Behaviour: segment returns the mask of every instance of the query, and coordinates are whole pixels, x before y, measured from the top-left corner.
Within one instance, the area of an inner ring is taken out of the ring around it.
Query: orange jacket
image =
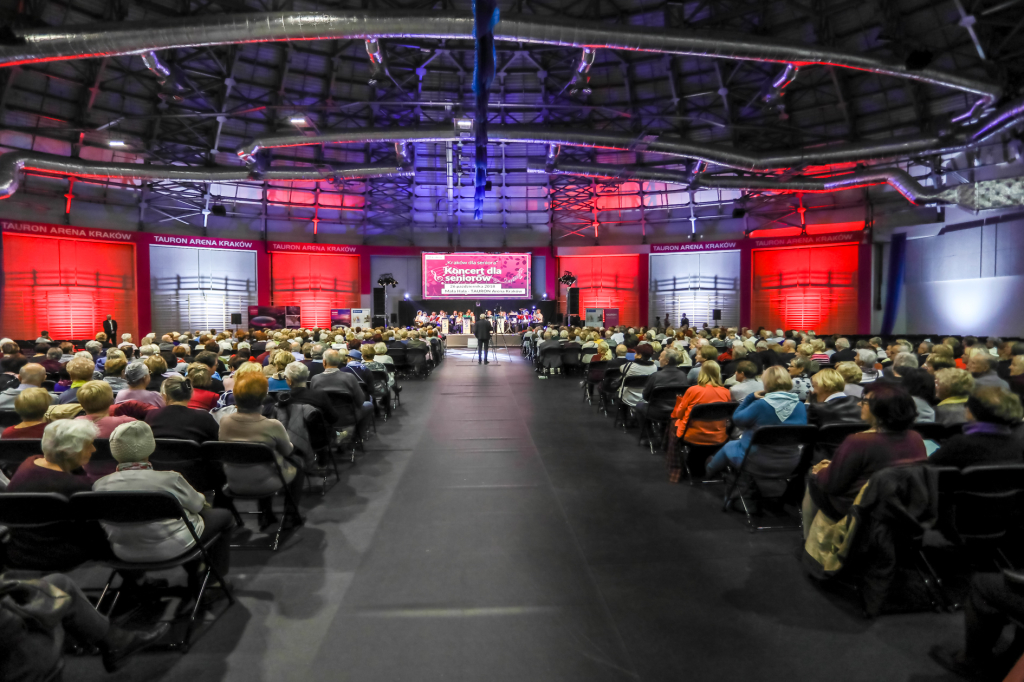
[[[677,437],[682,438],[687,431],[687,425],[691,411],[695,405],[699,404],[723,402],[730,402],[731,398],[729,389],[722,387],[716,387],[709,385],[701,386],[697,385],[688,389],[684,395],[678,397],[672,415],[676,422],[676,429]],[[697,445],[712,445],[724,443],[727,439],[726,421],[714,422],[701,422],[694,425],[687,434],[686,442]]]

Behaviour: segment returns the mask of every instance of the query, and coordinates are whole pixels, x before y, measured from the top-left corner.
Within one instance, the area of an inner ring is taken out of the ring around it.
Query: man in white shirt
[[[764,390],[763,384],[756,375],[757,369],[756,365],[750,361],[741,361],[737,366],[734,376],[735,382],[730,388],[730,394],[732,402],[741,402],[747,395]]]
[[[9,388],[0,393],[0,410],[13,410],[15,401],[22,391],[31,388],[41,388],[46,376],[45,367],[36,363],[28,363],[21,367],[18,375],[20,386]],[[56,404],[58,396],[51,392],[51,403]]]
[[[615,332],[612,334],[611,339],[616,346],[622,344],[625,338],[624,327],[617,327]]]

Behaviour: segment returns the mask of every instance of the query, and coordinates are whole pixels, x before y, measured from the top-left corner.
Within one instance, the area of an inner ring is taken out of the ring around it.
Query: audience
[[[947,426],[952,426],[966,422],[966,404],[969,397],[976,387],[973,376],[966,370],[951,367],[938,370],[935,374],[935,392],[938,403],[935,408],[935,421]]]
[[[150,427],[155,438],[180,439],[200,443],[217,440],[219,436],[219,425],[210,412],[204,409],[193,409],[192,404],[194,390],[189,379],[178,376],[166,379],[162,386],[162,401],[166,403],[165,407],[152,410],[146,414],[145,421]]]
[[[189,365],[187,371],[187,376],[192,392],[192,397],[188,407],[207,411],[213,409],[217,404],[219,395],[209,389],[212,383],[212,378],[210,374],[210,369],[207,365],[196,362]]]
[[[654,375],[659,369],[651,359],[653,355],[653,348],[648,342],[637,345],[634,360],[623,365],[622,374],[624,380],[619,390],[619,398],[626,405],[633,408],[642,397],[644,388],[632,388],[626,386],[625,378],[632,376]]]
[[[110,386],[107,382],[93,380],[86,383],[78,390],[78,401],[86,413],[76,418],[80,420],[88,420],[97,426],[97,437],[104,439],[109,438],[114,429],[127,422],[136,421],[130,416],[111,416],[110,408],[113,403],[113,394]]]
[[[124,371],[124,376],[128,387],[120,391],[115,400],[115,405],[132,400],[159,408],[164,406],[164,401],[159,393],[147,389],[150,382],[150,371],[146,364],[137,361],[129,364]]]
[[[18,373],[19,385],[10,387],[0,393],[0,410],[9,410],[14,408],[17,398],[23,391],[34,388],[41,388],[46,376],[46,371],[41,365],[34,363],[27,363],[22,365]],[[48,394],[52,404],[58,400],[57,394]]]
[[[95,368],[94,362],[90,359],[77,356],[67,363],[66,368],[71,380],[70,386],[59,395],[58,404],[79,403],[77,396],[79,389],[92,379]]]
[[[102,374],[97,377],[95,372],[93,379],[101,379],[106,382],[111,386],[112,391],[116,394],[128,388],[128,383],[124,375],[125,370],[128,364],[125,354],[121,351],[116,349],[111,349],[107,351],[105,364],[103,366]]]
[[[20,392],[14,403],[14,408],[21,420],[19,424],[8,427],[4,429],[0,438],[7,439],[36,439],[41,438],[47,424],[46,413],[52,403],[52,396],[44,389],[30,386]]]
[[[963,468],[976,465],[991,464],[1024,463],[1024,443],[1019,434],[1013,433],[1013,428],[1019,426],[1024,415],[1020,399],[1008,390],[992,386],[984,386],[974,391],[967,399],[964,414],[966,418],[962,434],[947,439],[929,459],[930,464]]]
[[[745,360],[737,363],[733,379],[734,383],[730,388],[730,397],[733,402],[741,402],[747,395],[764,390],[763,384],[756,374],[758,374],[756,365],[751,361]]]
[[[982,348],[976,348],[971,350],[966,368],[973,376],[976,388],[992,386],[1009,390],[1009,383],[997,375],[996,368],[999,360]]]

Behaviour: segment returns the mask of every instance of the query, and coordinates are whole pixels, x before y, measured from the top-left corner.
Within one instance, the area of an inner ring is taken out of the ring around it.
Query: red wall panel
[[[567,270],[577,277],[576,287],[580,289],[580,313],[583,318],[583,310],[588,307],[605,308],[618,308],[620,324],[635,326],[640,325],[640,254],[610,256],[567,256],[558,258],[559,275]],[[566,306],[566,288],[560,284],[559,311],[564,313]]]
[[[271,253],[271,305],[292,305],[301,307],[301,324],[305,327],[330,327],[330,308],[360,308],[359,273],[359,256]]]
[[[845,333],[858,333],[858,245],[850,245],[754,250],[752,256],[752,285],[751,326],[756,328],[813,330],[820,334]]]
[[[56,339],[87,339],[102,331],[102,322],[109,313],[119,322],[119,333],[131,333],[138,340],[136,281],[134,245],[20,235],[5,233],[3,237],[4,290],[0,323],[0,334],[17,339],[35,339],[44,328]]]

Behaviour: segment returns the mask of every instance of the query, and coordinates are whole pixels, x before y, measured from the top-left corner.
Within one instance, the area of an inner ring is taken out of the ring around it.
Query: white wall
[[[421,261],[420,256],[376,256],[371,256],[371,286],[377,287],[376,283],[381,273],[391,273],[399,284],[396,288],[387,287],[387,298],[388,312],[390,321],[390,313],[398,313],[398,303],[408,292],[410,299],[420,299],[422,290]],[[372,308],[369,302],[364,307]],[[369,301],[372,302],[372,292]]]
[[[656,317],[669,316],[674,325],[678,323],[684,310],[692,325],[699,327],[704,322],[714,325],[712,310],[717,308],[723,310],[720,324],[739,327],[739,303],[740,255],[739,251],[692,253],[654,255],[650,256],[650,289],[648,318],[652,324]]]

